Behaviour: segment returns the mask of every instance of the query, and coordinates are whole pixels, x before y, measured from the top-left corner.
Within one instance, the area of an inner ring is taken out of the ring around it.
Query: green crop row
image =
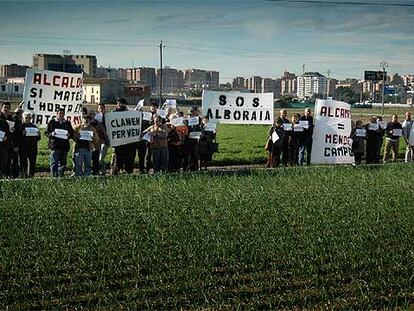
[[[121,176],[114,178],[57,179],[37,179],[24,181],[0,181],[0,309],[131,309],[295,309],[389,309],[399,306],[409,308],[414,301],[414,194],[409,177],[414,173],[414,166],[401,164],[367,167],[318,167],[278,169],[274,171],[146,176]]]

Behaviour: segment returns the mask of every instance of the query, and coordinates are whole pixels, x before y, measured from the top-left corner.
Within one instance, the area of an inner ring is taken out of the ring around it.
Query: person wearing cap
[[[65,119],[65,110],[61,108],[56,112],[56,118],[51,119],[48,124],[45,133],[49,140],[49,148],[51,149],[50,160],[50,168],[52,177],[63,177],[67,166],[67,155],[70,148],[70,144],[69,139],[74,139],[74,131],[72,126],[70,122]]]
[[[135,155],[136,155],[137,143],[130,143],[120,146],[114,147],[114,151],[113,158],[111,162],[112,166],[111,172],[114,176],[119,173],[121,169],[125,169],[127,174],[133,174]],[[123,98],[119,98],[117,101],[117,105],[113,112],[117,112],[128,111],[127,105],[127,101]]]
[[[75,126],[74,130],[75,144],[74,150],[75,170],[75,176],[91,176],[91,166],[92,154],[100,139],[98,133],[96,129],[91,123],[92,119],[90,115],[84,115],[82,118],[82,124]],[[88,137],[81,135],[83,131],[93,135],[92,137],[88,136]]]
[[[35,172],[36,161],[38,152],[38,143],[41,139],[40,135],[40,131],[36,125],[32,123],[32,115],[28,112],[23,112],[23,122],[20,128],[21,134],[21,139],[19,147],[19,152],[21,173],[23,177],[33,177]]]
[[[0,177],[9,177],[8,163],[10,143],[10,134],[11,136],[10,130],[9,123],[7,123],[7,119],[4,112],[10,109],[10,104],[4,101],[1,106],[0,119]]]

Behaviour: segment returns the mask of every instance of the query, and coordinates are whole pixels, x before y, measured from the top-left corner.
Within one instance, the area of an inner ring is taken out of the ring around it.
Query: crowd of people
[[[206,117],[201,117],[198,107],[193,107],[187,115],[176,109],[168,109],[164,117],[157,115],[158,104],[154,102],[150,104],[150,118],[146,120],[142,119],[140,135],[136,142],[114,147],[110,161],[110,173],[115,175],[122,171],[130,174],[134,171],[136,154],[138,157],[138,168],[140,173],[159,172],[166,172],[193,171],[205,169],[212,160],[213,153],[217,151],[216,132]],[[68,154],[73,140],[72,156],[74,176],[105,175],[107,171],[106,162],[108,151],[111,147],[105,124],[106,106],[99,103],[97,112],[84,108],[80,124],[73,126],[65,117],[65,109],[59,109],[56,113],[56,117],[49,122],[44,133],[48,139],[48,146],[51,151],[49,159],[51,176],[56,177],[64,176],[67,169]],[[38,147],[38,143],[41,138],[41,131],[32,121],[32,115],[18,108],[12,113],[10,102],[3,102],[1,106],[0,119],[0,178],[34,177]],[[112,112],[129,111],[125,98],[119,98],[116,107]],[[192,119],[191,126],[187,120]],[[179,120],[183,122],[174,122]]]
[[[352,130],[350,134],[352,145],[352,151],[357,165],[361,164],[364,157],[367,164],[371,164],[380,163],[381,157],[381,149],[384,144],[382,162],[385,163],[388,161],[396,161],[401,137],[402,137],[406,145],[405,162],[414,162],[414,137],[410,139],[410,135],[413,124],[410,112],[406,112],[404,120],[402,124],[398,121],[398,115],[393,115],[390,122],[384,122],[381,116],[375,117],[371,117],[369,123],[365,124],[360,120],[352,121]],[[310,109],[306,108],[302,117],[298,113],[292,114],[290,121],[287,117],[287,109],[280,110],[280,115],[275,121],[274,125],[269,129],[267,142],[264,148],[268,151],[267,167],[276,167],[280,165],[288,166],[310,164],[313,138],[314,122]]]
[[[149,108],[150,118],[142,119],[139,139],[135,142],[114,147],[110,161],[110,174],[115,175],[122,171],[130,174],[134,171],[136,155],[138,158],[138,168],[140,173],[174,172],[206,169],[218,147],[215,126],[211,126],[207,117],[201,117],[198,107],[193,107],[188,114],[178,110],[168,109],[166,115],[158,115],[158,103],[152,102]],[[56,177],[63,176],[67,168],[67,158],[73,140],[73,176],[105,175],[107,171],[106,160],[110,144],[105,124],[106,108],[105,104],[99,104],[97,113],[84,107],[81,124],[74,126],[65,118],[65,112],[62,108],[56,112],[56,117],[49,122],[44,133],[48,138],[48,145],[51,151],[49,159],[51,176]],[[18,108],[12,113],[10,102],[3,102],[1,106],[0,119],[0,177],[13,178],[34,176],[38,151],[38,143],[41,138],[41,131],[32,121],[32,115]],[[397,115],[393,115],[390,122],[384,122],[380,116],[371,118],[368,125],[359,120],[352,122],[352,130],[350,134],[352,149],[356,164],[361,164],[363,159],[369,164],[380,163],[380,152],[383,147],[382,162],[393,161],[397,159],[401,136],[406,144],[405,162],[414,162],[414,137],[410,137],[413,122],[410,112],[406,112],[404,122],[400,123]],[[286,109],[282,109],[273,126],[269,129],[267,142],[265,148],[267,152],[267,167],[302,165],[310,165],[313,139],[314,121],[310,108],[306,108],[303,115],[296,113],[288,118]],[[120,112],[129,110],[125,99],[119,98],[114,112]],[[194,120],[189,124],[190,119]]]

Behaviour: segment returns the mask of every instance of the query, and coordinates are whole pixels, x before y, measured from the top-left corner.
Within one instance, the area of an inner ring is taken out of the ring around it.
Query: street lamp
[[[388,69],[388,62],[384,61],[383,60],[380,64],[381,69],[382,67],[383,75],[382,92],[382,116],[384,116],[384,106],[385,88],[385,71],[387,67]]]

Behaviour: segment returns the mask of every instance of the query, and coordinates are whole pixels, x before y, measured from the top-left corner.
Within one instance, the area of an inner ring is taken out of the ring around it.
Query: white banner
[[[202,102],[202,107],[203,115],[205,115],[214,123],[241,124],[273,124],[273,93],[251,93],[231,92],[209,91],[203,91]]]
[[[32,122],[41,128],[45,128],[51,119],[56,117],[56,111],[61,108],[65,109],[65,118],[75,124],[81,123],[83,88],[83,74],[78,74],[32,69],[28,69],[26,73],[25,84],[23,95],[23,110],[32,114]]]
[[[344,102],[329,100],[317,100],[315,108],[315,126],[313,134],[313,141],[311,159],[311,163],[322,164],[345,164],[354,163],[354,157],[352,151],[352,141],[349,137],[351,132],[351,116],[350,105]]]
[[[114,147],[136,142],[139,140],[141,129],[141,124],[142,114],[140,111],[130,110],[131,111],[113,112],[105,114],[105,121],[108,137],[109,137],[111,146]]]

